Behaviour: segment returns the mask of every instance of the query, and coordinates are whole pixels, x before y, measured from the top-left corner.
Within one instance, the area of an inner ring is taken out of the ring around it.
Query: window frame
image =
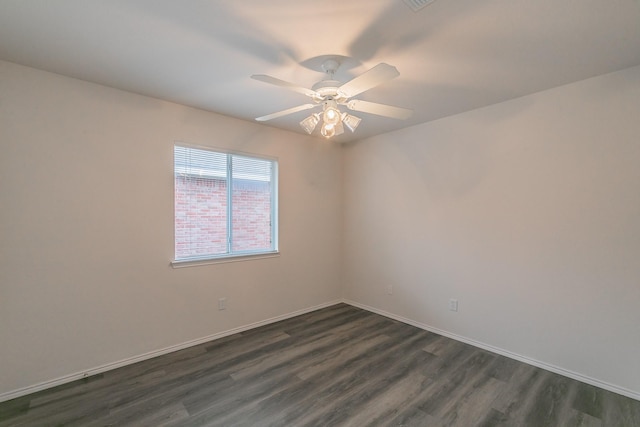
[[[278,183],[279,167],[278,158],[258,154],[207,146],[197,145],[176,141],[172,147],[173,207],[173,241],[174,245],[173,258],[170,264],[174,268],[250,260],[276,257],[280,255],[278,236],[279,225],[278,210]],[[227,155],[227,160],[228,174],[226,178],[227,186],[227,218],[226,222],[227,244],[227,252],[222,254],[211,254],[181,258],[176,258],[176,222],[177,218],[176,211],[176,161],[175,147],[200,150]],[[229,161],[229,156],[235,156],[271,162],[271,175],[270,179],[271,197],[270,204],[271,230],[271,248],[264,250],[253,250],[233,251],[233,207],[232,203],[233,193],[233,160]]]

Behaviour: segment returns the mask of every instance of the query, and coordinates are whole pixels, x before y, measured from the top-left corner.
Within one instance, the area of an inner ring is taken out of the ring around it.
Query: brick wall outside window
[[[211,178],[177,176],[175,180],[175,230],[176,258],[186,258],[196,256],[226,254],[227,236],[226,228],[227,222],[227,195],[226,180]],[[270,188],[269,183],[257,181],[234,180],[232,196],[233,216],[233,251],[271,249],[271,227]]]
[[[234,180],[232,196],[233,217],[233,243],[232,250],[237,251],[267,249],[271,248],[271,197],[270,184],[266,182]]]

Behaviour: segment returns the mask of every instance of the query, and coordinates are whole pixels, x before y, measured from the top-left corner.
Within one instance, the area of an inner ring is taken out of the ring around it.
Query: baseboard
[[[344,302],[341,300],[336,300],[329,302],[299,310],[242,326],[225,331],[182,343],[124,359],[79,372],[67,375],[54,379],[0,394],[0,402],[6,401],[57,386],[129,365],[156,357],[228,336],[297,316]]]
[[[640,393],[635,391],[599,380],[582,374],[540,361],[487,344],[428,325],[382,310],[346,299],[342,302],[404,323],[405,323],[467,344],[520,361],[575,380],[601,388],[636,400],[640,400]]]
[[[346,299],[341,299],[306,308],[239,327],[186,342],[107,364],[40,383],[0,394],[0,402],[6,401],[94,375],[98,374],[180,350],[259,327],[341,303],[345,303],[419,328],[505,356],[573,379],[588,384],[640,401],[640,393],[559,367],[524,356],[425,324],[370,306]]]

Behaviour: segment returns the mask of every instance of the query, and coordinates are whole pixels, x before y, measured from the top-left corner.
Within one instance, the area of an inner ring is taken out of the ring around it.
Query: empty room
[[[0,0],[0,427],[7,426],[640,426],[640,2],[636,0],[358,0],[342,1]]]

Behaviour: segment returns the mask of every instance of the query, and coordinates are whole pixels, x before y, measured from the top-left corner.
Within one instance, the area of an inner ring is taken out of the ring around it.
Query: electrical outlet
[[[226,308],[227,299],[225,298],[220,298],[218,301],[218,309],[221,310],[225,310]]]
[[[452,311],[457,312],[458,310],[458,300],[456,299],[450,299],[449,302],[449,310]]]
[[[393,293],[393,285],[387,285],[386,288],[386,292],[388,295],[392,295]]]

